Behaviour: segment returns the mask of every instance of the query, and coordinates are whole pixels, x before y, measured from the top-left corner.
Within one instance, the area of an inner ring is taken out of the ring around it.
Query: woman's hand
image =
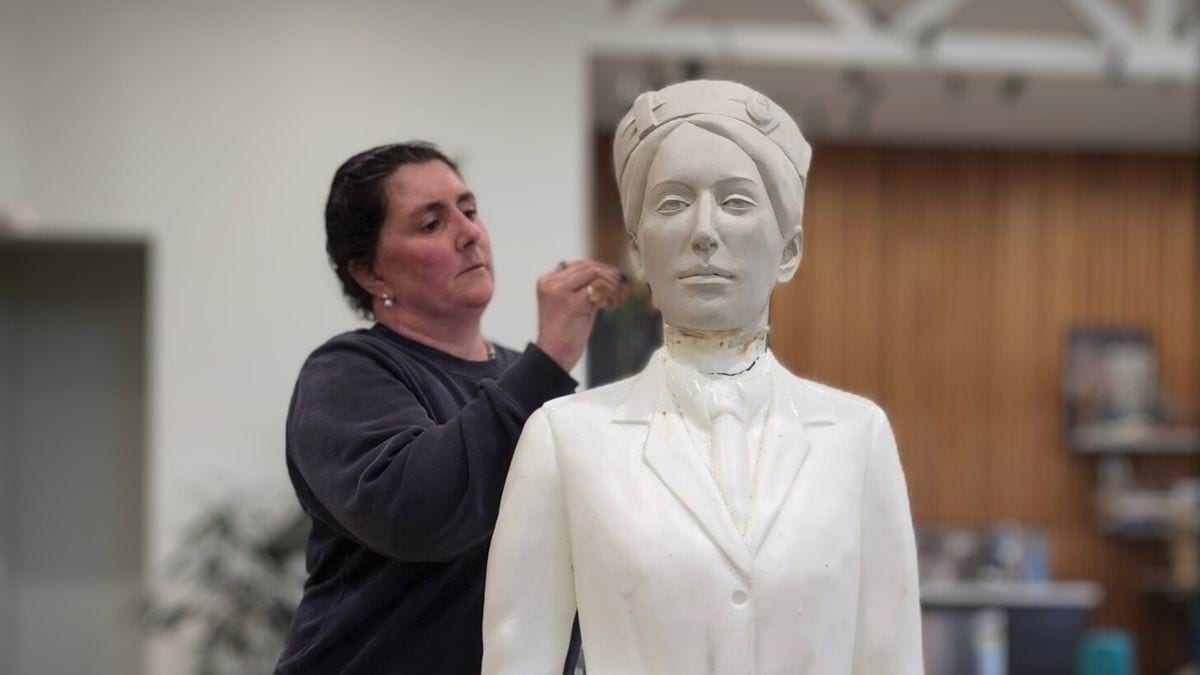
[[[553,270],[540,277],[537,283],[538,311],[538,335],[536,344],[565,370],[570,371],[578,361],[585,347],[599,308],[613,308],[623,300],[626,290],[621,272],[613,266],[590,260],[579,260],[568,264],[562,262]]]

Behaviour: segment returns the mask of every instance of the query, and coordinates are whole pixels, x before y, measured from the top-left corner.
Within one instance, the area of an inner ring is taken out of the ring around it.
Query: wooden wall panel
[[[778,290],[773,303],[772,344],[779,357],[798,373],[878,400],[892,420],[903,455],[916,519],[925,523],[985,524],[1004,519],[1043,526],[1050,536],[1055,577],[1097,580],[1109,594],[1097,622],[1130,627],[1140,638],[1145,673],[1163,672],[1181,657],[1179,643],[1169,632],[1180,628],[1168,609],[1154,605],[1140,590],[1147,574],[1165,563],[1160,544],[1120,542],[1099,534],[1094,511],[1095,460],[1070,453],[1064,446],[1060,396],[1063,342],[1070,327],[1088,324],[1125,324],[1149,327],[1159,345],[1165,391],[1177,398],[1200,402],[1197,182],[1195,158],[821,147],[816,154],[808,204],[806,260],[795,282]],[[1145,459],[1137,461],[1138,472],[1157,479],[1200,474],[1196,459]]]
[[[1044,527],[1051,539],[1053,576],[1101,582],[1107,594],[1096,623],[1127,627],[1137,633],[1144,674],[1162,673],[1182,659],[1178,618],[1140,592],[1147,573],[1165,563],[1162,545],[1114,540],[1100,535],[1094,510],[1095,462],[1065,449],[1060,395],[1063,345],[1068,329],[1082,324],[1131,324],[1150,328],[1158,343],[1164,389],[1173,397],[1200,404],[1200,233],[1197,158],[1063,153],[821,147],[816,151],[807,204],[805,257],[795,281],[777,290],[772,307],[772,345],[780,359],[798,374],[868,396],[883,405],[896,429],[917,522],[976,525],[1008,520]],[[625,246],[609,160],[610,136],[596,138],[596,254],[615,262]],[[1138,474],[1159,479],[1200,474],[1200,461],[1187,458],[1137,460]]]

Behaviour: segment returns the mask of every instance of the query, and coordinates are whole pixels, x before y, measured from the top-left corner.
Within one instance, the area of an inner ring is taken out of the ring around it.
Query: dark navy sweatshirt
[[[286,465],[300,503],[313,522],[306,558],[308,580],[276,673],[300,673],[461,675],[480,672],[482,653],[481,627],[487,554],[506,474],[525,419],[547,400],[573,392],[577,382],[532,343],[522,354],[497,346],[494,359],[484,362],[466,361],[408,339],[377,323],[371,328],[339,335],[316,350],[302,366],[291,403],[286,430]]]

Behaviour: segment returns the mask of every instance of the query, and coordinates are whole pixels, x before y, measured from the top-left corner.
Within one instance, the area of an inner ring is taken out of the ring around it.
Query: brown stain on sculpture
[[[673,346],[700,348],[711,347],[714,343],[719,347],[737,347],[742,354],[746,354],[752,349],[765,346],[767,331],[756,332],[750,335],[744,330],[738,329],[708,332],[672,327],[666,338],[666,345]]]
[[[672,355],[690,363],[702,373],[732,375],[752,367],[757,358],[767,351],[767,329],[757,329],[750,331],[739,329],[719,331],[700,331],[666,325],[664,332],[664,345]]]

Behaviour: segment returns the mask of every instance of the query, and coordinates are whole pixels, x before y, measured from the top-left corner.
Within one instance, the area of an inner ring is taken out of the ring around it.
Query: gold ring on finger
[[[600,300],[600,296],[599,292],[595,289],[593,285],[589,284],[586,288],[586,293],[588,298],[591,303],[595,304]]]

